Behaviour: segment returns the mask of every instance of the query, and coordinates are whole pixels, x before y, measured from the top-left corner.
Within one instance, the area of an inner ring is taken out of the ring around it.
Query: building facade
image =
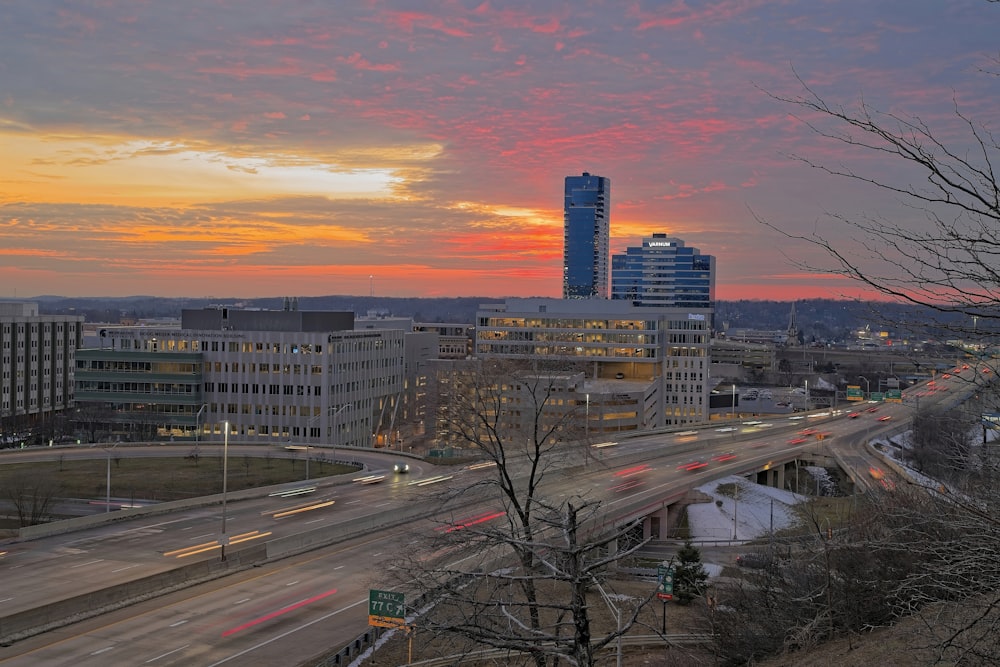
[[[45,429],[56,414],[71,406],[74,398],[74,358],[82,339],[83,316],[39,315],[38,303],[20,302],[0,302],[0,435],[0,445],[9,445],[51,436],[54,429]]]
[[[642,308],[625,301],[604,300],[508,299],[505,303],[482,305],[477,315],[476,356],[482,358],[539,359],[580,365],[587,379],[578,398],[582,406],[586,400],[587,419],[613,414],[617,430],[644,429],[706,421],[708,417],[710,331],[711,309],[677,308]],[[606,424],[588,424],[590,433],[607,431]]]
[[[222,441],[227,423],[230,437],[245,442],[304,442],[319,446],[345,446],[366,447],[393,443],[398,436],[396,422],[405,386],[405,331],[398,329],[354,329],[353,313],[313,311],[250,311],[218,307],[183,311],[180,328],[137,327],[108,329],[101,349],[88,351],[78,362],[79,401],[114,409],[125,423],[130,413],[158,421],[158,436],[196,437],[203,440]],[[423,347],[436,350],[436,341],[427,340]]]
[[[702,255],[699,249],[685,246],[684,241],[660,233],[642,240],[642,246],[627,248],[625,253],[612,256],[612,299],[628,301],[639,307],[653,307],[714,309],[715,295],[715,257],[708,255]]]
[[[585,172],[580,176],[569,176],[565,178],[564,198],[564,236],[563,299],[608,299],[608,284],[610,225],[610,179]]]

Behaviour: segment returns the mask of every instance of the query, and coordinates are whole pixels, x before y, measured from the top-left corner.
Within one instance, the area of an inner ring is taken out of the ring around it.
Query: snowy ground
[[[792,507],[807,498],[791,492],[756,484],[738,476],[730,476],[713,481],[698,488],[698,490],[714,498],[714,502],[688,505],[688,521],[692,537],[695,541],[732,540],[742,541],[751,540],[792,525],[795,521]],[[716,490],[721,484],[731,488],[735,484],[738,490],[734,495],[723,495]]]

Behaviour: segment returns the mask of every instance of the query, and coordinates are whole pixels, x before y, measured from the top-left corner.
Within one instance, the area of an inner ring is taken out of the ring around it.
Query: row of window
[[[659,356],[655,348],[614,348],[600,347],[596,348],[579,346],[555,345],[534,345],[530,343],[480,343],[477,347],[479,353],[485,355],[504,355],[527,356],[531,355],[552,356],[598,357],[621,358],[637,358],[654,359]]]
[[[309,385],[273,384],[212,382],[204,382],[206,393],[241,393],[245,395],[298,396],[322,396],[322,387]]]
[[[166,383],[120,382],[85,380],[80,380],[77,384],[81,392],[116,393],[163,395],[187,395],[199,393],[198,386],[185,383]]]

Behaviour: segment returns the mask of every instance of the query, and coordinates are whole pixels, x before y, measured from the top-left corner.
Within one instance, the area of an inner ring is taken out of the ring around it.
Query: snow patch
[[[806,497],[792,492],[756,484],[738,476],[729,476],[712,481],[697,489],[713,498],[713,502],[688,505],[687,512],[689,529],[693,541],[729,540],[746,541],[767,535],[772,530],[777,531],[795,524],[794,505],[805,501]],[[737,488],[735,496],[720,493],[716,490],[723,485]]]

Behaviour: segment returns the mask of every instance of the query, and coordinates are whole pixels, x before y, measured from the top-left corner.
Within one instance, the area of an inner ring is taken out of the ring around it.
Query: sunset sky
[[[795,262],[820,267],[830,262],[805,243],[789,241],[754,217],[791,233],[845,239],[851,234],[831,217],[869,215],[919,225],[922,216],[883,193],[807,168],[792,155],[904,182],[920,181],[896,160],[858,153],[815,135],[795,108],[770,96],[802,96],[802,81],[832,104],[917,116],[946,140],[966,141],[955,108],[989,127],[1000,113],[997,102],[1000,5],[980,0],[845,0],[533,1],[24,0],[0,3],[0,298],[44,295],[239,297],[375,294],[379,296],[557,296],[561,295],[563,178],[586,171],[611,178],[611,245],[616,253],[654,233],[668,233],[718,258],[718,299],[838,298],[858,295],[858,287],[820,272],[805,272]]]

